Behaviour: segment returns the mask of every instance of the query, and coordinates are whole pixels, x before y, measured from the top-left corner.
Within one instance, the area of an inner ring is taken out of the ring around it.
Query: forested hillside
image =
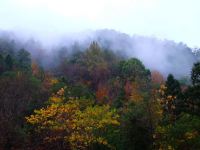
[[[2,31],[0,34],[1,39],[7,40],[7,44],[18,49],[24,48],[31,53],[32,57],[38,61],[43,67],[48,68],[55,66],[60,62],[60,56],[65,57],[69,57],[73,51],[85,51],[92,42],[96,41],[102,49],[112,51],[121,56],[128,59],[134,57],[142,61],[145,66],[151,70],[157,70],[166,77],[171,73],[180,79],[187,76],[189,77],[192,66],[199,58],[199,48],[193,49],[189,47],[183,43],[177,43],[173,41],[167,40],[162,40],[152,37],[147,37],[135,35],[133,36],[115,31],[116,30],[111,30],[103,29],[105,30],[89,31],[71,34],[67,34],[60,37],[55,38],[51,40],[42,39],[41,41],[36,38],[32,38],[28,39],[28,37],[20,33]]]
[[[0,38],[0,149],[11,150],[11,149],[50,150],[84,150],[88,149],[95,150],[106,150],[110,149],[125,150],[190,150],[200,149],[200,69],[199,54],[198,50],[194,52],[186,45],[166,40],[159,40],[154,38],[135,36],[131,37],[127,35],[114,31],[100,30],[81,38],[64,38],[58,43],[53,43],[51,48],[49,49],[39,42],[34,40],[23,40],[10,33],[2,32]]]

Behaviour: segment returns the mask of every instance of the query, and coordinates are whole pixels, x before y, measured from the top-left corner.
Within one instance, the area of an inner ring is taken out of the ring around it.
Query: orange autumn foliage
[[[109,94],[109,90],[108,86],[100,84],[98,87],[97,91],[96,92],[96,98],[98,102],[103,103],[107,102],[108,100]]]
[[[164,78],[160,72],[156,71],[152,71],[151,74],[151,79],[153,84],[163,84],[164,82]]]
[[[127,81],[124,88],[125,88],[125,91],[127,99],[128,99],[134,102],[138,102],[143,100],[143,99],[142,95],[140,91],[140,87],[139,83]]]

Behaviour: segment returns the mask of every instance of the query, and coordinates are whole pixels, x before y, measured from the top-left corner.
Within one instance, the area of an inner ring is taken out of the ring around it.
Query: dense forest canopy
[[[98,30],[80,38],[63,38],[57,43],[52,43],[51,47],[42,46],[42,43],[33,39],[29,40],[25,40],[12,33],[4,32],[0,32],[0,149],[10,150],[15,149],[46,150],[44,149],[75,150],[79,149],[104,150],[112,149],[123,150],[175,150],[191,150],[200,148],[200,70],[199,53],[198,49],[193,50],[184,44],[166,40],[159,40],[151,37],[131,36],[111,30]]]

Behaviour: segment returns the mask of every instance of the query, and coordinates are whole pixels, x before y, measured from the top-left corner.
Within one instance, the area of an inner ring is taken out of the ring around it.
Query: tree
[[[199,149],[200,145],[200,132],[199,127],[200,123],[200,119],[198,116],[194,116],[186,113],[182,113],[179,118],[176,122],[175,124],[167,124],[160,126],[157,127],[155,133],[154,137],[155,139],[155,145],[156,149],[175,150],[190,150]]]
[[[35,131],[41,136],[42,140],[42,144],[48,147],[48,149],[53,148],[57,145],[57,149],[87,149],[96,143],[110,147],[112,147],[107,139],[103,135],[108,131],[110,127],[119,125],[118,119],[119,117],[116,112],[116,110],[112,109],[107,105],[100,106],[96,105],[95,106],[91,105],[85,106],[85,108],[82,108],[79,99],[72,99],[66,102],[67,103],[63,102],[61,98],[57,97],[56,102],[54,97],[53,103],[46,107],[38,110],[35,110],[33,115],[26,117],[28,123],[32,124],[35,128]],[[63,92],[63,90],[58,93],[62,98]]]
[[[178,80],[174,79],[174,76],[171,74],[169,74],[167,78],[167,80],[165,84],[166,88],[167,88],[165,94],[168,95],[175,96],[179,96],[181,92],[181,88],[179,83]]]
[[[123,106],[121,114],[121,148],[118,149],[128,149],[132,150],[147,149],[152,149],[153,142],[152,135],[155,127],[160,120],[160,105],[156,98],[154,98],[153,92],[151,96],[151,94],[149,89],[144,90],[144,86],[140,81],[136,80],[135,82],[127,81],[124,88],[125,88],[126,99],[123,103]]]
[[[199,128],[198,128],[200,121],[199,115],[200,103],[200,97],[199,99],[200,91],[200,87],[198,83],[198,73],[194,66],[192,72],[193,74],[191,78],[193,81],[193,86],[189,86],[184,92],[182,97],[182,95],[178,81],[174,79],[172,75],[169,75],[165,85],[159,91],[161,96],[159,100],[162,105],[163,111],[163,117],[162,121],[157,127],[154,134],[155,142],[156,149],[175,149],[179,150],[186,149],[198,149],[200,142]],[[181,105],[177,104],[177,100],[181,100]],[[175,112],[178,108],[179,113],[177,115]]]
[[[192,69],[191,74],[192,86],[190,86],[185,90],[184,95],[185,104],[185,108],[184,110],[189,113],[191,114],[200,115],[199,111],[200,109],[200,62],[198,62],[194,64]]]
[[[81,61],[81,64],[85,66],[86,66],[88,72],[91,79],[91,87],[96,90],[97,89],[97,85],[101,82],[101,83],[105,81],[109,78],[111,72],[108,64],[108,60],[106,60],[104,53],[106,52],[99,46],[97,42],[92,42],[89,47],[83,54]]]
[[[108,103],[109,101],[109,90],[108,85],[104,84],[105,85],[99,84],[96,92],[96,98],[98,102],[99,103],[103,103],[101,104],[105,103]]]
[[[3,56],[0,54],[0,75],[4,72],[5,68],[5,64]]]
[[[149,114],[147,106],[145,102],[143,101],[136,102],[130,101],[125,104],[122,110],[121,115],[120,137],[120,144],[121,144],[119,149],[124,150],[135,150],[148,149],[152,149],[152,136]]]
[[[156,85],[160,85],[164,83],[164,78],[160,72],[156,71],[151,71],[151,79],[152,83]]]
[[[198,63],[195,63],[192,69],[191,77],[192,83],[194,86],[199,85],[200,85],[200,62],[196,62]]]
[[[163,96],[167,98],[165,99],[173,99],[173,101],[169,101],[171,102],[169,104],[173,102],[173,104],[176,108],[177,109],[173,111],[176,113],[177,116],[182,110],[183,112],[184,107],[185,103],[184,105],[183,95],[182,93],[180,84],[178,80],[176,80],[172,74],[169,74],[167,78],[167,82],[166,80],[165,85],[166,88],[164,92],[165,92],[165,96]]]
[[[0,79],[0,134],[0,147],[4,149],[10,149],[13,147],[22,146],[25,142],[26,135],[24,125],[25,127],[24,117],[30,113],[34,109],[44,104],[42,99],[46,97],[45,93],[43,93],[41,89],[40,82],[36,79],[32,77],[24,75],[18,75],[14,74],[15,76],[10,77],[6,76],[2,76]],[[36,100],[39,99],[40,101]]]
[[[150,71],[146,69],[144,65],[143,65],[141,61],[135,58],[131,58],[131,59],[125,61],[121,61],[119,64],[119,71],[120,75],[122,78],[123,79],[134,81],[137,80],[142,80],[149,81],[150,79]]]
[[[23,49],[22,49],[18,51],[17,56],[19,70],[20,69],[23,71],[31,71],[31,57],[29,52]]]
[[[87,66],[88,70],[91,71],[100,65],[102,65],[106,63],[105,61],[104,63],[103,52],[101,48],[98,44],[97,42],[92,42],[89,47],[85,52],[84,54],[83,52],[82,63]]]
[[[13,67],[13,60],[11,56],[9,55],[7,55],[5,59],[6,68],[7,70],[11,70]]]

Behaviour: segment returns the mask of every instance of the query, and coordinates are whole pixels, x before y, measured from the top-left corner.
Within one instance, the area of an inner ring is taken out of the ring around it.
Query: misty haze
[[[103,0],[86,0],[82,1],[74,0],[0,0],[0,7],[0,131],[0,150],[97,150],[196,150],[200,149],[200,30],[199,7],[200,1],[196,0]]]

